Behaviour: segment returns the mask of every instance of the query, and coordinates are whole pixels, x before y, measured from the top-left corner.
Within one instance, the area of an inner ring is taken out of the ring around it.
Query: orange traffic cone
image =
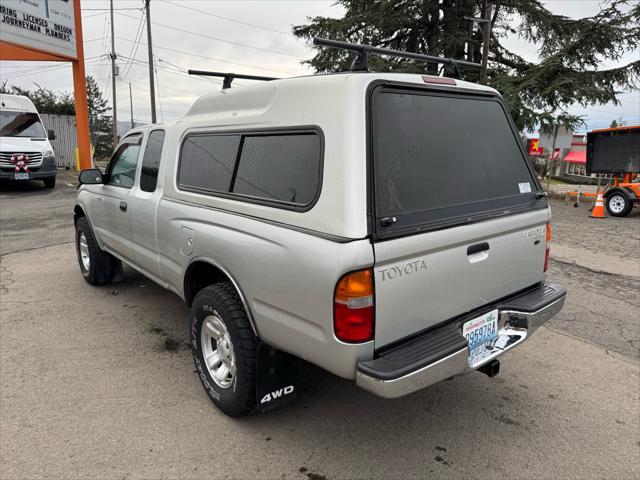
[[[606,218],[605,211],[603,194],[599,191],[596,202],[592,210],[590,217],[593,218]]]

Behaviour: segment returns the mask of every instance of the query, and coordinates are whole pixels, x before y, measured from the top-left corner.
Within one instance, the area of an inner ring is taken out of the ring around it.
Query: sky
[[[220,88],[221,82],[217,79],[188,76],[188,68],[282,77],[313,73],[311,69],[300,62],[312,57],[315,51],[290,33],[292,25],[305,24],[308,16],[342,16],[344,10],[332,0],[247,1],[179,0],[151,0],[151,12],[153,43],[157,74],[156,88],[158,120],[168,122],[179,119],[199,95]],[[143,0],[114,0],[115,49],[120,73],[116,83],[118,121],[131,119],[129,83],[132,91],[133,115],[136,122],[146,123],[150,122],[150,101],[146,29],[141,25]],[[83,31],[85,46],[86,73],[94,77],[107,97],[111,99],[111,68],[108,54],[111,50],[109,0],[82,0]],[[47,62],[14,62],[0,61],[0,80],[29,89],[33,88],[35,83],[58,92],[72,92],[71,64]],[[578,106],[571,109],[572,113],[584,115],[588,130],[608,126],[613,119],[625,121],[629,124],[640,124],[640,92],[627,92],[620,95],[621,105],[608,104],[584,108]],[[552,12],[576,18],[591,15],[599,10],[599,2],[592,0],[550,0],[544,2]],[[515,37],[504,40],[506,46],[529,60],[536,60],[536,47]],[[623,58],[627,62],[640,58],[640,49]],[[250,81],[237,81],[233,84],[240,88]],[[603,61],[603,67],[615,66]]]

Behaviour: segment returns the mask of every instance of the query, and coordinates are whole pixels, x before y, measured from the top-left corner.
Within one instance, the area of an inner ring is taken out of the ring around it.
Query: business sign
[[[543,151],[542,147],[539,146],[539,142],[537,138],[531,138],[533,139],[529,139],[529,156],[541,156]]]
[[[0,40],[15,44],[20,46],[76,59],[76,46],[74,18],[74,6],[72,0],[0,0]]]

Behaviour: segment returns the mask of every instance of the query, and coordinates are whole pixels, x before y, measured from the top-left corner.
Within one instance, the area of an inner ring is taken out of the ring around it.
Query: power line
[[[200,33],[182,29],[178,27],[163,24],[156,22],[151,22],[153,25],[197,36],[225,43],[232,45],[261,51],[295,58],[299,60],[303,60],[300,56],[284,52],[254,46],[226,40],[216,37]],[[130,18],[136,18],[129,15],[118,12],[118,15]]]
[[[164,124],[164,119],[163,108],[160,90],[159,80],[159,76],[157,70],[155,58],[155,56],[151,58],[153,63],[152,66],[155,70],[155,79],[157,87],[158,101],[160,109],[160,112],[161,120]]]
[[[84,43],[92,43],[92,42],[104,40],[105,37],[100,37],[98,38],[91,39],[87,40],[84,40]]]
[[[180,50],[168,48],[169,47],[162,47],[155,45],[154,48],[173,52],[178,53],[185,55],[192,56],[204,59],[209,60],[241,66],[262,70],[274,72],[287,75],[297,75],[290,72],[286,72],[274,69],[271,69],[254,65],[247,64],[235,62],[214,57],[210,57]],[[119,40],[127,42],[134,42],[131,40],[120,37],[115,37]],[[140,44],[147,47],[147,44],[141,42]]]
[[[200,80],[211,81],[220,85],[223,83],[223,82],[215,78],[209,77],[193,76],[188,73],[188,70],[183,67],[179,66],[161,58],[157,57],[158,62],[166,63],[171,66],[177,69],[179,73],[181,73],[191,78],[195,78]],[[238,83],[236,81],[236,85],[243,85]],[[171,70],[166,69],[170,72]]]
[[[191,80],[199,80],[204,81],[210,84],[214,83],[221,86],[222,81],[209,77],[202,77],[190,75],[188,74],[186,69],[156,56],[157,63],[165,63],[174,68],[167,67],[160,65],[156,65],[156,69],[164,73],[170,73]],[[162,88],[166,89],[179,91],[191,94],[195,96],[199,96],[200,92],[194,93],[194,91],[165,86]],[[132,67],[148,68],[148,63],[145,61],[134,59]],[[233,84],[242,85],[236,82]]]
[[[186,93],[191,94],[194,98],[194,99],[198,97],[199,93],[194,93],[196,92],[180,89],[176,89],[175,87],[171,87],[163,86],[163,90],[168,90],[172,91],[179,92],[180,95],[184,95]],[[149,91],[148,87],[142,83],[135,81],[128,81],[123,83],[131,83],[134,87],[142,90],[148,93]],[[166,103],[178,105],[177,103],[169,102],[164,101]],[[182,104],[179,105],[182,106]]]
[[[244,25],[272,32],[277,33],[291,37],[292,35],[291,33],[282,31],[275,29],[270,28],[231,18],[215,14],[201,10],[191,7],[179,4],[168,0],[161,0],[174,6],[209,16]]]
[[[105,15],[103,25],[103,30],[102,34],[103,42],[101,42],[100,49],[99,51],[103,52],[106,51],[107,44],[108,38],[107,33],[107,29],[109,20],[109,16]],[[108,72],[108,57],[104,55],[101,59],[101,64],[98,70],[98,74],[106,76]],[[109,83],[107,78],[99,87],[102,91],[106,91],[108,83]]]
[[[149,93],[149,89],[143,84],[138,82],[132,81],[122,81],[117,85],[128,87],[128,84],[131,83],[133,89],[145,92],[145,93]],[[162,102],[167,105],[171,105],[182,108],[188,108],[189,104],[167,101]]]
[[[102,15],[104,15],[108,12],[104,11],[106,12],[92,14],[88,15],[82,15],[82,18],[83,20],[86,19]],[[82,9],[83,12],[86,9]]]
[[[82,8],[82,11],[104,11],[105,13],[111,9],[107,8]],[[140,8],[128,7],[130,8],[115,8],[112,10],[116,11],[131,10],[135,10],[139,11],[142,9]]]
[[[138,28],[134,37],[134,44],[131,49],[129,56],[130,60],[136,57],[137,52],[142,34],[144,22],[147,13],[143,11],[139,21]],[[128,74],[131,68],[131,62],[126,63],[122,70],[121,78],[124,79]]]
[[[11,72],[3,75],[3,79],[20,78],[18,77],[27,76],[39,73],[44,73],[49,71],[59,69],[66,68],[69,66],[65,64],[63,65],[55,65],[45,66],[31,67],[31,70],[24,70],[17,72]],[[85,58],[85,65],[89,63],[95,59],[100,57],[100,55],[92,57]]]

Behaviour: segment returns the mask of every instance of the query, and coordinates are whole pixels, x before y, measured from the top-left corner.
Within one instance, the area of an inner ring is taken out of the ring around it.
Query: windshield
[[[37,114],[37,113],[5,111],[0,111],[0,136],[5,137],[30,137],[45,138],[46,136],[44,128]]]
[[[376,216],[386,231],[420,227],[437,227],[454,224],[516,208],[539,207],[536,197],[537,185],[508,120],[507,114],[500,103],[491,97],[449,94],[392,88],[379,88],[373,96],[373,148]]]

